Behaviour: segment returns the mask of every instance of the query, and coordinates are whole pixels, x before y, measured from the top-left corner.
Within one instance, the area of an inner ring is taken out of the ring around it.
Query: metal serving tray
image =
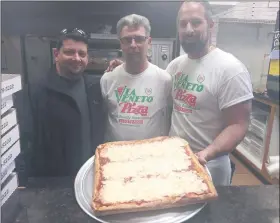
[[[79,205],[84,212],[94,219],[102,223],[164,223],[181,223],[193,217],[205,207],[206,203],[184,206],[184,207],[165,209],[166,210],[148,211],[144,211],[135,213],[117,214],[105,216],[95,216],[91,207],[92,199],[92,194],[94,182],[94,155],[82,166],[77,175],[75,181],[74,186],[76,199]],[[207,169],[207,170],[211,177],[209,170]]]

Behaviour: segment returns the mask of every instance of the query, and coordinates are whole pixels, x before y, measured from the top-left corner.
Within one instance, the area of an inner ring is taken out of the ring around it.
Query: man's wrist
[[[209,145],[209,146],[205,148],[206,158],[207,161],[213,160],[216,156],[216,152],[215,148],[211,145]]]

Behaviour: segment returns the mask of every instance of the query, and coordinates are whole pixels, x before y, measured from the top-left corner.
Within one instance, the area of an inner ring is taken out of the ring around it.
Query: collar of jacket
[[[90,77],[86,74],[83,74],[83,77],[85,84],[87,95],[89,102],[89,104],[102,104],[102,98],[100,86],[100,78],[96,77]],[[55,69],[51,69],[47,75],[46,82],[44,83],[46,87],[54,91],[68,95],[67,92],[68,92],[67,85],[75,84],[75,82],[69,82],[58,75]]]

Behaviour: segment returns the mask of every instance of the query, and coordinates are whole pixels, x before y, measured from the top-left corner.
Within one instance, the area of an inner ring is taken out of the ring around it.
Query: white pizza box
[[[17,124],[16,126],[11,129],[5,134],[4,135],[3,137],[2,135],[1,142],[1,155],[3,155],[16,141],[20,138],[19,133],[19,128]]]
[[[17,188],[18,186],[18,181],[17,174],[15,173],[11,173],[1,188],[1,208],[9,198]]]
[[[20,153],[20,144],[19,139],[8,151],[1,156],[1,173],[11,164]]]
[[[15,161],[13,161],[5,170],[1,170],[1,186],[13,171],[14,170],[16,166]]]
[[[17,124],[16,111],[16,109],[12,108],[8,110],[4,117],[1,117],[1,137],[4,134],[10,129]]]
[[[13,107],[13,100],[12,95],[8,96],[6,98],[2,99],[1,104],[1,115],[2,115],[6,112],[12,107]]]
[[[1,85],[1,99],[3,99],[9,96],[22,89],[21,76],[20,74],[1,74],[1,80],[2,78]]]

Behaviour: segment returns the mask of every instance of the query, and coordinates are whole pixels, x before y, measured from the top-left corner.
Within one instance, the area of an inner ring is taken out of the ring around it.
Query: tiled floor
[[[232,155],[230,157],[233,162],[235,163],[236,167],[234,175],[232,181],[232,185],[260,185],[263,183],[259,181],[258,178],[253,175],[239,160]]]

